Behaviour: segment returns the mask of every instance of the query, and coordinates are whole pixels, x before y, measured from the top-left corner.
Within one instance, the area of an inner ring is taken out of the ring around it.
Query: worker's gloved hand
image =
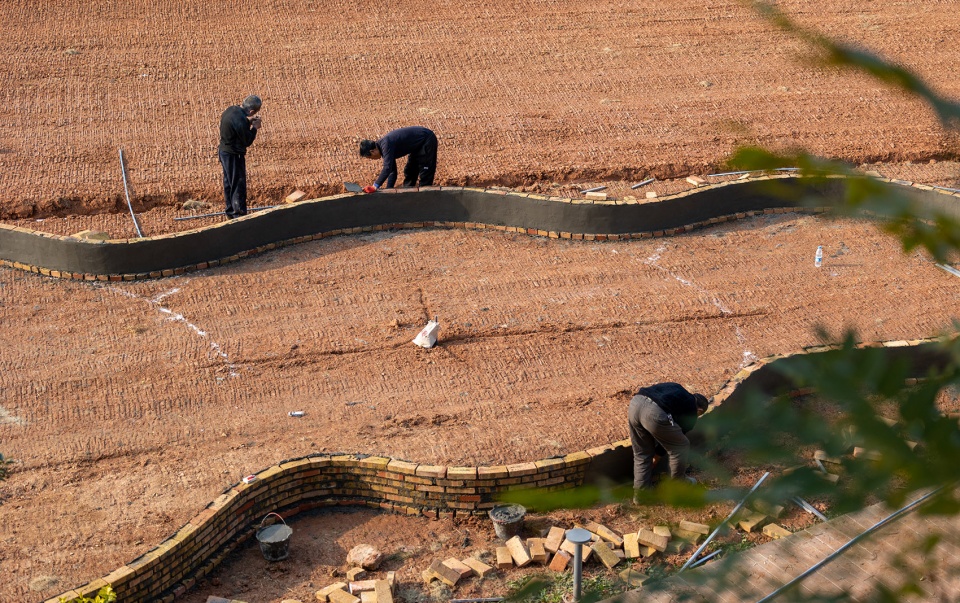
[[[364,193],[372,193],[376,192],[377,189],[372,185],[368,185],[362,189]]]

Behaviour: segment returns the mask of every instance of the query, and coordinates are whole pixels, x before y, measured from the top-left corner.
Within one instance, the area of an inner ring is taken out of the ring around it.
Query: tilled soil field
[[[814,343],[813,325],[856,328],[864,341],[935,336],[957,316],[960,282],[920,254],[903,255],[896,243],[869,224],[787,214],[747,220],[674,238],[613,243],[554,241],[500,233],[423,230],[337,238],[290,247],[223,268],[155,282],[104,284],[60,281],[0,268],[0,304],[5,344],[0,350],[0,451],[19,462],[1,487],[0,601],[38,601],[105,574],[162,541],[238,478],[283,459],[316,451],[357,451],[437,463],[503,463],[550,456],[625,438],[628,393],[643,383],[671,379],[710,394],[747,362]],[[184,201],[197,198],[220,210],[217,124],[222,110],[252,92],[264,97],[264,128],[248,155],[251,205],[271,205],[296,188],[313,197],[340,191],[343,180],[370,182],[378,167],[357,157],[357,141],[418,122],[440,135],[439,184],[508,186],[567,196],[590,183],[608,182],[615,197],[631,194],[631,182],[716,172],[735,145],[759,144],[779,150],[798,146],[895,177],[956,188],[955,147],[924,105],[865,78],[797,61],[807,49],[736,2],[411,2],[395,6],[369,2],[31,2],[2,2],[0,160],[0,220],[60,234],[100,228],[115,237],[134,236],[124,200],[118,150],[123,148],[133,203],[149,235],[205,224],[173,221]],[[841,39],[856,40],[914,69],[942,94],[957,95],[958,16],[953,3],[818,3],[796,0],[777,3],[800,21]],[[358,539],[395,528],[391,547],[454,547],[459,527],[360,515],[331,521],[340,539],[355,526]],[[292,587],[300,597],[322,578],[303,565],[296,581],[278,586],[278,572],[236,578],[225,590],[258,601],[280,601]],[[441,317],[441,345],[425,352],[409,341],[432,316]],[[822,244],[828,254],[823,269],[813,268],[813,249]],[[682,179],[653,186],[661,195],[684,188]],[[339,563],[329,551],[316,550],[317,567]]]
[[[808,49],[736,0],[705,3],[689,0],[570,3],[542,0],[383,3],[330,0],[244,2],[160,1],[101,2],[28,0],[0,5],[0,18],[9,25],[0,45],[0,80],[5,119],[0,120],[0,218],[92,213],[125,208],[118,150],[123,149],[136,210],[193,199],[219,200],[220,168],[215,151],[220,113],[252,92],[264,98],[263,129],[248,155],[251,203],[267,206],[299,187],[313,197],[340,191],[343,180],[372,181],[377,165],[357,157],[357,142],[405,125],[421,124],[436,130],[441,142],[437,184],[484,185],[655,176],[661,179],[715,170],[736,145],[746,143],[778,148],[799,147],[852,162],[922,160],[952,156],[956,151],[926,106],[867,78],[804,62]],[[959,16],[952,2],[875,2],[788,0],[777,4],[804,26],[814,26],[838,39],[858,42],[919,72],[939,93],[958,95]]]
[[[814,326],[821,323],[834,333],[854,327],[863,340],[912,339],[940,334],[960,308],[960,281],[919,252],[904,256],[897,242],[867,222],[833,221],[808,215],[784,214],[748,219],[672,238],[600,243],[555,240],[488,231],[414,230],[332,238],[281,249],[230,266],[157,281],[101,284],[57,280],[7,269],[0,271],[0,290],[7,344],[0,349],[4,453],[20,461],[5,490],[2,570],[13,578],[3,584],[3,599],[41,598],[108,572],[161,542],[237,479],[284,459],[321,451],[365,452],[436,464],[506,464],[568,453],[626,438],[625,409],[631,392],[641,384],[671,379],[711,395],[742,366],[767,355],[792,352],[817,343]],[[410,342],[422,325],[436,315],[442,324],[440,346],[424,351]],[[819,244],[827,251],[823,268],[813,267],[813,252]],[[291,410],[304,410],[303,419],[288,417]]]

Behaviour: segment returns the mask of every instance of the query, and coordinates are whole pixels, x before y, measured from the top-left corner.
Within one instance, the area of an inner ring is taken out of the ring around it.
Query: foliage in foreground
[[[60,597],[60,603],[114,603],[117,601],[117,597],[111,586],[108,585],[101,588],[95,597],[91,598],[83,596],[77,597],[69,600],[65,597]]]
[[[838,349],[795,357],[775,365],[790,384],[780,392],[749,391],[735,413],[710,413],[697,427],[716,448],[743,450],[749,460],[775,473],[756,496],[776,505],[797,496],[832,499],[834,511],[843,513],[879,499],[896,509],[918,492],[936,492],[917,512],[956,515],[960,509],[955,490],[960,481],[960,428],[956,419],[942,416],[936,402],[943,391],[960,391],[960,324],[944,325],[944,343],[938,345],[941,361],[932,364],[916,383],[906,379],[918,376],[907,358],[895,358],[880,349],[856,349],[857,333],[850,332],[837,336],[820,331],[820,339]],[[742,148],[730,159],[731,169],[761,171],[796,166],[808,182],[832,185],[843,192],[833,211],[840,216],[872,217],[886,231],[900,240],[905,252],[921,247],[942,263],[960,252],[960,223],[948,212],[919,204],[907,190],[861,174],[841,163],[799,151],[783,155],[756,148]],[[954,128],[960,121],[960,104],[941,97],[909,71],[860,48],[842,44],[795,24],[771,2],[748,2],[771,23],[807,42],[819,64],[856,70],[922,100],[932,108],[945,128]],[[621,488],[584,488],[573,494],[518,493],[510,498],[535,509],[566,507],[582,508],[630,496],[628,486]],[[745,490],[733,488],[710,489],[667,481],[641,501],[699,508],[718,500],[741,500]],[[925,569],[905,562],[890,569],[899,572],[903,583],[895,589],[877,584],[879,601],[895,601],[920,592]],[[796,451],[814,447],[841,459],[844,478],[837,486],[826,482]],[[828,422],[812,408],[790,397],[787,390],[811,390],[840,410],[837,422]],[[517,600],[545,601],[558,583],[532,580],[517,589]],[[719,483],[729,485],[732,476],[708,457],[693,461]],[[771,193],[814,206],[823,205],[823,199],[792,198],[799,189],[771,180]],[[743,579],[733,555],[721,561],[721,569],[713,574],[733,583]],[[936,536],[915,545],[927,565],[938,540]],[[792,601],[838,600],[793,590],[785,596]],[[874,456],[846,457],[855,446],[871,451]],[[884,412],[898,423],[891,425],[878,418],[881,406]],[[604,598],[588,590],[583,600]]]
[[[3,481],[7,479],[9,475],[9,465],[11,465],[13,461],[4,457],[2,453],[0,453],[0,481]]]

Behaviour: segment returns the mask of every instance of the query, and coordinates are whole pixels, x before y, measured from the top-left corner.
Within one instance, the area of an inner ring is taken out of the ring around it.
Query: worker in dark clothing
[[[257,115],[263,103],[258,96],[252,95],[245,98],[241,105],[230,106],[222,113],[220,124],[220,141],[218,153],[223,170],[223,178],[226,216],[231,219],[247,214],[246,201],[247,194],[245,157],[246,150],[254,141],[261,124],[261,118]]]
[[[709,401],[701,394],[691,393],[677,383],[667,382],[640,388],[629,404],[628,417],[634,460],[634,491],[652,487],[653,460],[658,444],[665,450],[669,459],[670,476],[676,479],[694,480],[686,477],[687,460],[690,444],[685,434],[692,430],[698,418],[708,409]]]
[[[360,141],[360,156],[370,159],[382,159],[383,168],[373,184],[362,189],[366,193],[373,193],[385,184],[387,188],[393,188],[397,179],[397,159],[409,155],[404,171],[403,187],[417,186],[418,178],[420,186],[429,186],[433,184],[436,169],[438,141],[436,135],[427,128],[419,126],[411,126],[394,130],[390,132],[377,141],[365,140]]]

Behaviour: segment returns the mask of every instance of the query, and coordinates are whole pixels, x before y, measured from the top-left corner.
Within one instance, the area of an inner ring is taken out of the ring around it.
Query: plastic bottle
[[[823,255],[823,246],[818,246],[815,256],[815,267],[821,267],[822,263]]]

